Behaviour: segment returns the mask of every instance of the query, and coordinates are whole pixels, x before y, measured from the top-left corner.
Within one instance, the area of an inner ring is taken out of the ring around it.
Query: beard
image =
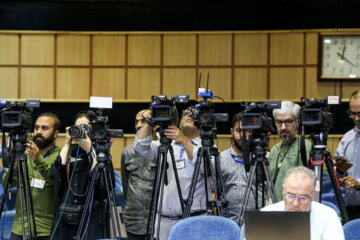
[[[241,151],[242,151],[242,139],[241,139],[238,141],[236,141],[235,138],[233,142],[236,147]]]
[[[286,131],[282,131],[281,133],[285,132],[289,134],[288,135],[284,135],[280,134],[280,139],[281,137],[282,141],[286,142],[290,142],[293,138],[294,140],[294,137],[290,132],[285,130]]]
[[[33,137],[33,141],[37,146],[40,150],[41,149],[45,148],[49,146],[53,143],[55,139],[54,132],[47,138],[44,138],[41,134],[37,134]],[[38,139],[39,138],[41,139]]]

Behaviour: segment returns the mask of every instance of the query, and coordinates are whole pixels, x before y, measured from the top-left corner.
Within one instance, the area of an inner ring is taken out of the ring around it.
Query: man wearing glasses
[[[350,220],[357,218],[360,218],[360,149],[360,90],[356,90],[350,97],[349,108],[348,113],[350,118],[354,121],[355,127],[346,133],[341,140],[339,144],[336,152],[336,156],[344,157],[345,160],[341,158],[336,161],[336,166],[337,174],[340,179],[341,184],[345,187],[346,191],[346,198],[348,203],[347,210]]]
[[[310,211],[310,223],[311,239],[314,240],[344,240],[344,232],[339,218],[334,210],[324,205],[311,200],[315,197],[315,175],[313,171],[303,166],[297,166],[289,169],[286,173],[283,185],[283,194],[284,200],[272,205],[263,208],[262,211],[290,211],[301,212]]]
[[[299,125],[300,106],[298,104],[288,101],[281,101],[281,109],[273,109],[273,115],[277,131],[278,134],[282,141],[272,147],[269,157],[269,162],[271,173],[272,179],[274,183],[275,188],[275,192],[277,196],[279,201],[283,199],[282,190],[282,185],[286,171],[290,168],[296,166],[303,165],[302,163],[300,145],[300,140],[297,136]],[[306,159],[309,159],[311,148],[311,143],[305,139]]]

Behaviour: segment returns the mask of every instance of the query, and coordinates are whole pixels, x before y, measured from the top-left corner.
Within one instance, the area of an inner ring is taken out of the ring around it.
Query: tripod
[[[5,185],[4,192],[1,199],[0,216],[3,211],[5,200],[6,193],[10,185],[13,173],[14,168],[14,164],[17,159],[18,163],[17,172],[18,182],[18,188],[20,200],[21,217],[22,231],[23,240],[28,239],[36,239],[37,234],[36,231],[35,217],[34,214],[32,197],[30,188],[29,177],[27,166],[27,159],[25,153],[25,146],[27,137],[27,133],[23,132],[10,132],[9,137],[12,142],[13,149],[9,150],[10,154],[9,156],[11,161],[8,174]],[[24,206],[26,210],[28,234],[26,235],[25,233]],[[33,231],[32,231],[30,219],[30,212],[31,210],[31,215],[33,227]],[[25,201],[25,206],[24,205],[24,199]]]
[[[205,184],[205,189],[207,208],[207,212],[210,214],[213,208],[213,215],[225,216],[226,217],[228,216],[227,209],[227,203],[225,195],[224,187],[221,176],[221,170],[219,160],[219,153],[218,148],[214,147],[213,134],[213,129],[211,125],[205,126],[200,126],[200,134],[202,141],[202,147],[200,147],[197,153],[197,157],[194,168],[194,172],[193,174],[189,192],[188,197],[185,202],[185,210],[183,216],[185,218],[190,216],[191,212],[191,208],[195,191],[196,186],[199,176],[201,163],[203,163],[204,168]],[[207,176],[211,176],[211,185],[213,200],[209,201],[208,187]],[[214,157],[215,160],[214,165],[214,169],[211,162],[211,157]]]
[[[332,185],[335,195],[340,211],[341,216],[344,223],[348,222],[349,218],[347,213],[342,195],[340,191],[340,186],[337,177],[335,173],[334,164],[330,154],[326,149],[327,141],[327,132],[321,132],[319,133],[315,133],[311,134],[311,138],[313,141],[313,146],[310,157],[309,163],[312,167],[315,173],[316,184],[315,191],[315,201],[321,202],[321,193],[322,187],[321,189],[323,167],[323,163],[325,162],[327,170],[329,174]]]
[[[239,222],[239,226],[242,226],[244,222],[245,210],[249,200],[251,187],[255,176],[255,172],[257,169],[262,167],[262,169],[265,174],[266,179],[268,183],[269,190],[271,199],[274,204],[278,201],[275,191],[274,184],[271,178],[271,173],[268,160],[266,157],[266,151],[265,147],[267,146],[270,138],[266,135],[255,137],[255,132],[251,138],[251,143],[249,144],[254,144],[254,149],[253,151],[254,157],[251,162],[250,172],[246,188],[245,194],[240,210]],[[258,181],[256,181],[256,195],[257,195]],[[256,198],[256,205],[257,203],[257,197]],[[264,191],[263,194],[264,197]],[[245,162],[246,164],[246,159]]]
[[[116,239],[121,239],[120,236],[121,232],[120,227],[120,222],[118,216],[118,212],[116,207],[115,194],[114,187],[111,175],[112,168],[109,168],[111,161],[111,156],[109,153],[109,144],[107,140],[106,141],[96,142],[96,147],[97,163],[94,168],[92,178],[90,183],[89,192],[87,196],[79,226],[78,231],[76,237],[77,240],[84,239],[88,225],[90,220],[93,201],[94,196],[95,192],[95,183],[96,179],[104,180],[108,207],[110,208],[110,212],[113,234]],[[86,216],[87,218],[86,226],[82,236],[81,235],[82,231],[84,227]]]
[[[181,190],[180,184],[175,161],[173,149],[171,145],[172,140],[165,136],[165,130],[168,126],[160,126],[160,145],[158,148],[157,166],[157,170],[155,174],[155,178],[152,196],[150,206],[151,206],[149,215],[149,219],[147,227],[147,234],[149,233],[150,225],[151,225],[150,239],[159,239],[160,226],[162,209],[163,198],[164,190],[164,184],[167,185],[168,181],[166,172],[167,170],[167,155],[169,151],[171,159],[179,198],[181,209],[183,214],[184,210],[184,205]],[[157,219],[156,237],[154,236],[155,232],[155,223]],[[158,218],[155,217],[158,212]]]

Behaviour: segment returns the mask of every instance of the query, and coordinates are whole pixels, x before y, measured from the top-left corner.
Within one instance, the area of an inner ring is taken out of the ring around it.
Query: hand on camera
[[[167,130],[166,128],[165,131],[165,136],[170,139],[175,140],[177,143],[182,144],[184,143],[182,142],[186,139],[180,129],[179,129],[175,126],[168,126]]]
[[[27,148],[26,147],[25,154],[26,154],[30,156],[32,160],[36,160],[39,156],[40,155],[40,151],[36,144],[33,142],[31,141],[26,144]]]
[[[91,150],[92,145],[91,140],[88,135],[88,133],[86,130],[85,135],[82,139],[78,138],[74,138],[73,141],[74,144],[80,144],[80,147],[85,151],[87,152],[85,153],[89,153]]]
[[[357,190],[360,190],[360,184],[357,180],[350,176],[347,176],[339,179],[341,184],[343,185],[345,189],[354,188]]]
[[[332,159],[336,161],[335,162],[336,168],[338,172],[343,174],[344,173],[350,168],[354,165],[349,161],[347,160],[343,157],[335,157]]]

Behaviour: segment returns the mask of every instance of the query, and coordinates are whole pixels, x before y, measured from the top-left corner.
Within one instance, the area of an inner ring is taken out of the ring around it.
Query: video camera
[[[301,110],[301,122],[303,126],[307,127],[308,130],[312,132],[328,132],[332,126],[333,122],[333,115],[329,111],[330,105],[339,105],[341,102],[341,96],[329,96],[323,99],[314,99],[316,98],[307,99],[306,97],[302,97],[301,100],[304,104],[304,106]]]
[[[252,130],[253,134],[262,133],[275,132],[273,125],[273,120],[269,116],[267,112],[271,110],[281,108],[281,101],[268,101],[264,103],[252,103],[242,102],[241,106],[242,105],[245,109],[244,113],[242,117],[242,128],[246,130]]]
[[[187,103],[189,99],[189,95],[176,95],[175,97],[169,98],[168,99],[165,95],[161,95],[159,96],[152,96],[151,98],[151,102],[150,106],[151,110],[151,120],[153,121],[154,125],[167,126],[178,123],[178,112],[176,107],[176,103]]]

